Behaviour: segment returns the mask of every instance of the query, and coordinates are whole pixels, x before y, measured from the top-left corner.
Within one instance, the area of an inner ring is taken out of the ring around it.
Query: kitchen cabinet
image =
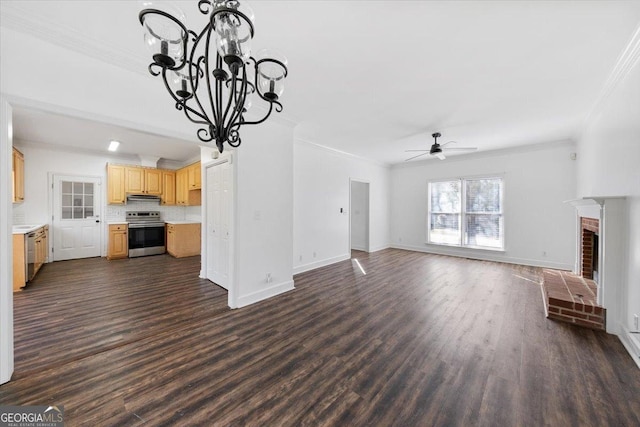
[[[189,187],[189,166],[176,171],[176,204],[182,206],[188,206],[201,205],[201,189],[191,190]]]
[[[161,205],[176,205],[176,171],[162,170],[162,186]]]
[[[107,256],[107,260],[126,258],[128,257],[128,228],[127,224],[109,224],[108,251]]]
[[[44,263],[46,263],[48,256],[48,226],[45,226],[36,231],[35,241],[34,258],[34,275],[38,272]]]
[[[19,151],[13,147],[12,173],[13,181],[13,203],[20,203],[24,201],[24,155]]]
[[[171,255],[177,258],[200,255],[201,251],[201,223],[167,223],[167,232],[166,242],[167,252]]]
[[[143,194],[145,189],[145,179],[144,170],[138,167],[134,167],[126,166],[125,169],[125,193],[139,194]]]
[[[125,191],[125,166],[108,164],[107,167],[107,172],[108,204],[125,204],[125,200],[126,196]]]
[[[22,290],[28,281],[32,280],[35,275],[48,260],[48,224],[40,227],[36,226],[34,227],[26,226],[29,230],[24,229],[20,233],[13,232],[13,292]],[[33,245],[27,245],[30,240]],[[34,235],[30,239],[28,235]]]
[[[162,170],[149,168],[130,166],[125,166],[125,193],[130,194],[141,194],[156,195],[160,196],[162,193],[162,183],[163,179],[162,174]]]
[[[201,162],[197,162],[187,167],[188,177],[188,190],[196,190],[201,189]]]
[[[13,234],[13,291],[16,292],[22,290],[26,283],[26,265],[27,261],[26,256],[26,241],[24,234]]]

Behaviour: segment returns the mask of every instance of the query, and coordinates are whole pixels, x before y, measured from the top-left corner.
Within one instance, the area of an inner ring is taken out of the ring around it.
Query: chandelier
[[[285,57],[265,49],[251,57],[250,42],[254,35],[253,12],[244,1],[230,0],[198,0],[198,8],[201,13],[208,16],[208,24],[198,33],[186,28],[183,12],[169,4],[154,8],[148,1],[138,16],[145,31],[145,43],[151,51],[153,60],[148,69],[153,76],[161,75],[167,90],[175,102],[175,108],[183,112],[190,121],[199,125],[197,136],[203,142],[214,142],[221,153],[225,142],[233,148],[241,144],[239,130],[241,126],[260,124],[268,118],[274,109],[280,113],[283,108],[279,101],[284,89],[284,79],[288,74]],[[267,112],[261,119],[254,121],[245,121],[245,114],[256,96],[269,104]]]

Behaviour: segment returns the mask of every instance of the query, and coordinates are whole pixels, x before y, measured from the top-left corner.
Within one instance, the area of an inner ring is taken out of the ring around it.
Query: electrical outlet
[[[299,261],[302,261],[303,260],[303,256],[301,255],[299,255]]]
[[[316,252],[313,252],[313,258],[316,258],[317,255]]]
[[[271,273],[267,273],[266,276],[266,281],[267,283],[271,283],[272,280]]]
[[[638,331],[639,329],[639,318],[638,314],[634,314],[634,327],[635,331]]]

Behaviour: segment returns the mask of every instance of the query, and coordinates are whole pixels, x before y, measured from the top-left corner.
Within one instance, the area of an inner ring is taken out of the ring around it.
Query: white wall
[[[296,141],[294,145],[293,178],[294,204],[293,222],[294,226],[293,253],[294,272],[299,273],[350,258],[349,203],[350,179],[356,179],[370,183],[370,252],[389,247],[389,169],[382,165],[337,152],[304,141]]]
[[[292,217],[293,213],[293,129],[271,120],[257,126],[246,126],[241,128],[242,144],[236,153],[236,185],[235,189],[236,201],[236,256],[237,306],[242,307],[289,290],[293,289],[292,245],[293,239]],[[267,282],[267,274],[270,274],[271,282]]]
[[[633,314],[640,314],[640,67],[637,54],[640,47],[636,46],[635,65],[620,78],[610,94],[591,118],[577,146],[579,159],[577,171],[578,183],[577,193],[579,197],[626,196],[627,220],[623,227],[628,238],[625,247],[624,273],[620,286],[622,308],[620,318],[623,333],[621,337],[627,346],[635,340],[631,334],[625,334],[625,330],[634,330]],[[635,345],[636,363],[640,354],[640,345]]]
[[[560,142],[552,144],[542,144],[518,149],[463,156],[452,156],[443,161],[437,159],[396,165],[391,172],[391,234],[393,247],[528,265],[544,266],[572,270],[575,254],[575,209],[563,201],[575,198],[575,163],[569,156],[576,148],[569,142]],[[504,214],[505,252],[487,251],[426,244],[427,182],[431,180],[479,176],[484,175],[501,175],[504,179]]]
[[[12,201],[12,113],[10,105],[2,98],[0,98],[0,385],[9,381],[14,370],[13,331],[13,248],[11,228]]]
[[[351,204],[350,208],[351,228],[351,249],[368,251],[368,227],[369,185],[370,184],[356,181],[351,181]]]

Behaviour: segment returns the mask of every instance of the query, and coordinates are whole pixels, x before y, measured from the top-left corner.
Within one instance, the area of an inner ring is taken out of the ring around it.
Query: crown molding
[[[581,133],[584,133],[592,120],[601,112],[610,96],[621,81],[622,81],[629,75],[631,71],[640,61],[640,24],[638,26],[626,45],[609,75],[599,95],[583,123]]]
[[[92,58],[127,70],[147,77],[148,62],[141,58],[132,51],[124,49],[120,46],[117,48],[107,45],[102,41],[72,28],[53,21],[41,15],[36,16],[20,6],[20,2],[3,2],[1,26],[14,31],[32,36],[38,39]]]
[[[539,151],[551,150],[566,147],[575,147],[575,141],[568,139],[515,146],[487,150],[457,155],[447,157],[445,161],[450,163],[478,159],[488,158],[507,155],[527,153]],[[416,161],[395,163],[390,166],[394,169],[401,168],[407,168],[425,166],[429,162],[436,162],[435,158],[432,157],[427,159]]]
[[[336,154],[342,157],[347,158],[358,160],[367,163],[381,167],[389,169],[392,165],[391,164],[382,162],[350,153],[307,140],[299,137],[294,137],[294,144],[307,145],[313,147],[313,148]]]

